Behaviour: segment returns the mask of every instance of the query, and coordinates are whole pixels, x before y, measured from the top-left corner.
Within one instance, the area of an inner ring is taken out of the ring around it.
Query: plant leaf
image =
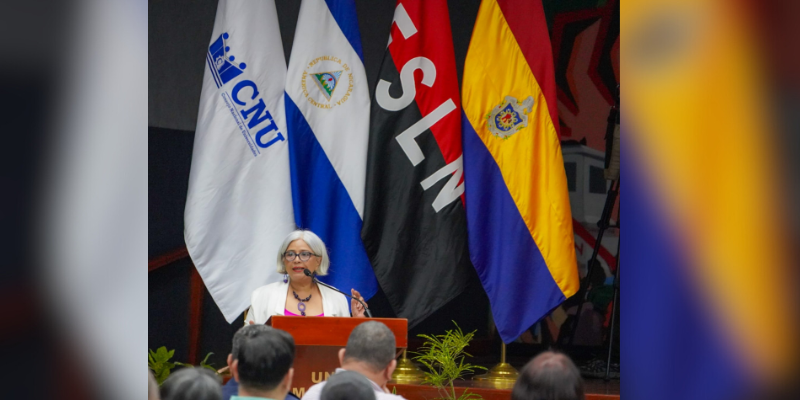
[[[202,365],[202,367],[210,370],[216,373],[217,373],[217,370],[213,367],[209,365],[205,364],[207,365]]]
[[[475,368],[486,369],[465,362],[465,356],[473,357],[464,351],[474,336],[475,331],[465,334],[461,328],[453,321],[456,328],[448,330],[443,335],[431,335],[421,334],[417,335],[425,340],[417,352],[412,352],[413,359],[423,365],[428,371],[424,373],[423,383],[437,388],[439,399],[458,400],[478,399],[482,396],[464,391],[460,396],[456,396],[455,390],[452,384],[455,379],[463,379],[464,373],[473,373]]]
[[[163,347],[158,348],[156,354],[156,356],[157,360],[162,361],[169,358],[167,355],[167,351],[165,346],[161,346]]]

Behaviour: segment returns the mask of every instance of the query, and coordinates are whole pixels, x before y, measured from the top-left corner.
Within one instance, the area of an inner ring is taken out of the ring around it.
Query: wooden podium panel
[[[340,317],[314,317],[276,316],[270,317],[266,324],[278,329],[289,332],[294,338],[296,345],[326,346],[345,346],[352,329],[364,322],[371,321],[377,321],[386,325],[395,334],[397,348],[407,348],[407,319],[393,318],[362,318]]]
[[[301,397],[309,387],[326,379],[339,367],[338,352],[345,347],[351,331],[360,324],[371,320],[382,322],[395,334],[396,348],[406,348],[408,344],[407,329],[407,319],[383,318],[320,317],[273,316],[267,321],[267,325],[283,330],[291,334],[295,340],[296,352],[294,363],[294,378],[292,384],[292,391],[296,396]]]

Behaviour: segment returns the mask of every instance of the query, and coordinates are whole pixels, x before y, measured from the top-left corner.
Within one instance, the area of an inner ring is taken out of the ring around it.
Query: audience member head
[[[358,372],[348,371],[342,371],[330,376],[322,390],[320,396],[320,400],[375,400],[376,398],[372,385],[367,378]]]
[[[263,325],[248,325],[238,330],[233,339],[232,351],[228,358],[228,363],[233,376],[239,384],[239,392],[241,396],[264,397],[281,400],[289,390],[293,374],[292,366],[295,353],[295,346],[293,338],[286,332]]]
[[[523,367],[515,384],[512,391],[512,400],[585,400],[582,380],[578,369],[569,357],[561,353],[550,351],[545,351],[534,358]]]
[[[396,346],[395,337],[392,331],[384,324],[376,321],[367,321],[354,328],[350,335],[345,349],[340,350],[339,357],[343,369],[359,372],[380,386],[384,385],[390,380],[396,366],[395,354]]]
[[[159,393],[159,387],[151,370],[148,367],[148,400],[160,400]]]
[[[197,367],[186,367],[171,373],[161,386],[160,393],[162,400],[222,400],[221,379],[212,371],[205,368]]]

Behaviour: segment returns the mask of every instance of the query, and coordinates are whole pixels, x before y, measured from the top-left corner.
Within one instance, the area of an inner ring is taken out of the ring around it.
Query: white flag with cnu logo
[[[206,55],[205,72],[197,123],[185,215],[185,240],[190,255],[206,286],[228,322],[232,322],[249,306],[250,296],[254,288],[282,279],[276,272],[275,259],[280,244],[286,235],[294,229],[284,97],[286,66],[274,1],[234,1],[220,0],[213,32]]]
[[[323,280],[347,292],[354,287],[367,299],[377,292],[377,282],[360,237],[364,207],[366,164],[370,103],[354,0],[304,0],[301,5],[287,76],[286,89],[286,107],[295,218],[298,227],[312,230],[324,240],[329,250],[331,262],[329,273]]]

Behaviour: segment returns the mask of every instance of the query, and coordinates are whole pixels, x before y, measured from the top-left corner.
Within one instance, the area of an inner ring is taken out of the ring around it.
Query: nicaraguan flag
[[[251,292],[256,288],[282,278],[275,270],[275,257],[282,240],[294,227],[290,188],[289,161],[284,106],[286,68],[274,0],[245,2],[221,0],[218,5],[216,19],[205,62],[205,73],[199,109],[185,214],[185,240],[190,255],[206,286],[228,322],[233,322],[249,305]]]
[[[323,280],[347,292],[354,287],[366,298],[375,295],[378,285],[360,236],[363,215],[370,104],[354,0],[304,0],[301,5],[286,82],[286,110],[291,168],[291,184],[296,223],[299,228],[312,230],[324,240],[329,251],[331,262],[330,272]]]

